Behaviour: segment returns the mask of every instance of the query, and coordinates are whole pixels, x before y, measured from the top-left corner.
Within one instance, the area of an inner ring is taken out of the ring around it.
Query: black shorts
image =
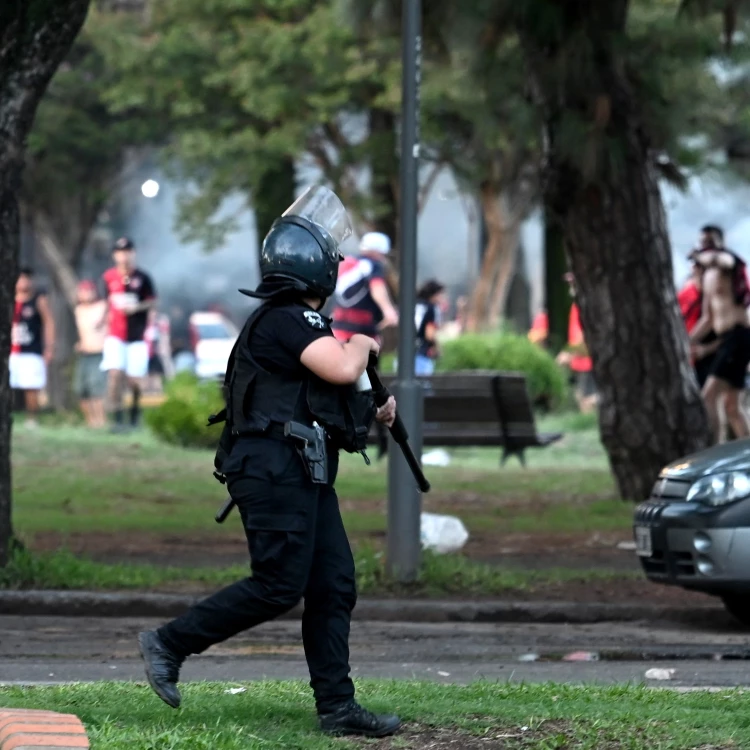
[[[750,362],[750,328],[743,325],[738,325],[720,336],[721,343],[717,351],[709,374],[727,383],[732,387],[739,390],[744,389],[747,369]]]
[[[707,356],[695,362],[694,367],[697,380],[700,388],[702,389],[707,379],[712,371],[713,365],[716,358],[716,353]]]
[[[165,371],[161,357],[157,355],[153,355],[155,356],[150,357],[148,365],[148,375],[154,376],[157,375],[164,375]]]

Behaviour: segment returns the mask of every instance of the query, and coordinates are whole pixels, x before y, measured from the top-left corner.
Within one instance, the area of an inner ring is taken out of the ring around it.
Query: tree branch
[[[433,166],[425,182],[420,186],[417,205],[417,214],[421,215],[423,209],[441,172],[442,172],[444,165],[442,162],[436,162]]]
[[[51,228],[49,220],[44,215],[37,215],[34,227],[35,234],[39,240],[42,252],[50,271],[65,295],[66,301],[70,308],[74,309],[77,303],[77,287],[78,279],[72,266],[67,262]]]

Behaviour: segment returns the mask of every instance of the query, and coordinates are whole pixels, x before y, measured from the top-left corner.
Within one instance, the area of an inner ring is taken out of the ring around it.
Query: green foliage
[[[154,118],[144,118],[127,111],[112,114],[105,101],[105,94],[114,83],[116,72],[107,62],[103,51],[109,35],[132,33],[132,21],[115,14],[102,13],[92,9],[86,24],[53,78],[40,104],[29,138],[22,201],[27,220],[33,224],[42,219],[68,261],[75,267],[100,210],[108,204],[120,187],[120,178],[128,156],[134,157],[136,147],[158,142],[164,135],[163,124]]]
[[[108,94],[114,111],[137,110],[168,122],[174,136],[165,155],[174,172],[194,184],[195,191],[182,193],[181,225],[186,238],[199,239],[209,246],[217,244],[233,222],[216,214],[225,196],[239,193],[250,203],[282,164],[305,157],[329,179],[350,208],[356,212],[367,207],[366,193],[357,186],[353,169],[364,166],[369,150],[363,133],[351,122],[352,116],[364,114],[382,89],[389,65],[376,65],[371,48],[357,44],[356,35],[339,20],[331,4],[300,0],[239,3],[234,0],[167,0],[154,6],[152,22],[136,36],[111,37],[108,62],[120,77]],[[397,55],[389,58],[393,67],[398,59]]]
[[[521,372],[526,375],[531,398],[544,396],[559,404],[563,401],[567,391],[566,375],[547,351],[529,341],[526,337],[507,332],[484,334],[465,334],[444,344],[441,357],[437,364],[437,371],[450,371],[480,369]]]
[[[146,413],[146,421],[151,430],[162,440],[168,443],[189,447],[214,447],[219,441],[221,426],[207,426],[207,420],[209,416],[221,410],[224,406],[219,385],[213,381],[201,381],[189,373],[180,373],[165,386],[166,399],[156,408]]]

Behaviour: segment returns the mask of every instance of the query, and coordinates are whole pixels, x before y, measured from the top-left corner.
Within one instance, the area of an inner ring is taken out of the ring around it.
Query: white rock
[[[447,451],[443,449],[436,449],[422,455],[422,464],[425,466],[430,466],[445,467],[449,466],[451,462],[451,458]]]
[[[677,670],[673,669],[653,668],[646,671],[645,676],[646,679],[659,680],[670,680]]]

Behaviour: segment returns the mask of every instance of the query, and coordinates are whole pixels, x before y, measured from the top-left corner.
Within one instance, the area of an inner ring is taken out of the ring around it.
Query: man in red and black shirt
[[[692,265],[691,274],[677,296],[680,309],[688,334],[692,332],[702,315],[703,307],[702,281],[703,269],[696,261],[695,256],[699,251],[695,250],[688,256]],[[712,330],[701,341],[702,349],[699,353],[703,356],[694,359],[693,365],[698,383],[702,390],[710,373],[718,345],[718,339]],[[702,247],[706,246],[702,242]]]
[[[335,293],[335,304],[332,319],[332,329],[335,337],[342,342],[347,342],[355,333],[363,334],[380,341],[380,332],[385,328],[398,325],[398,313],[390,298],[386,281],[385,258],[390,251],[390,240],[386,234],[371,232],[364,235],[361,242],[359,255],[345,258],[340,265]]]
[[[127,379],[132,391],[131,423],[134,427],[138,423],[141,382],[148,372],[149,350],[145,338],[149,311],[156,303],[156,293],[151,278],[135,266],[135,246],[130,239],[123,237],[116,242],[112,250],[114,266],[102,275],[103,295],[108,304],[108,332],[105,339],[101,369],[108,372],[108,409],[114,418],[116,431],[123,428],[123,411],[122,407],[123,387]]]

